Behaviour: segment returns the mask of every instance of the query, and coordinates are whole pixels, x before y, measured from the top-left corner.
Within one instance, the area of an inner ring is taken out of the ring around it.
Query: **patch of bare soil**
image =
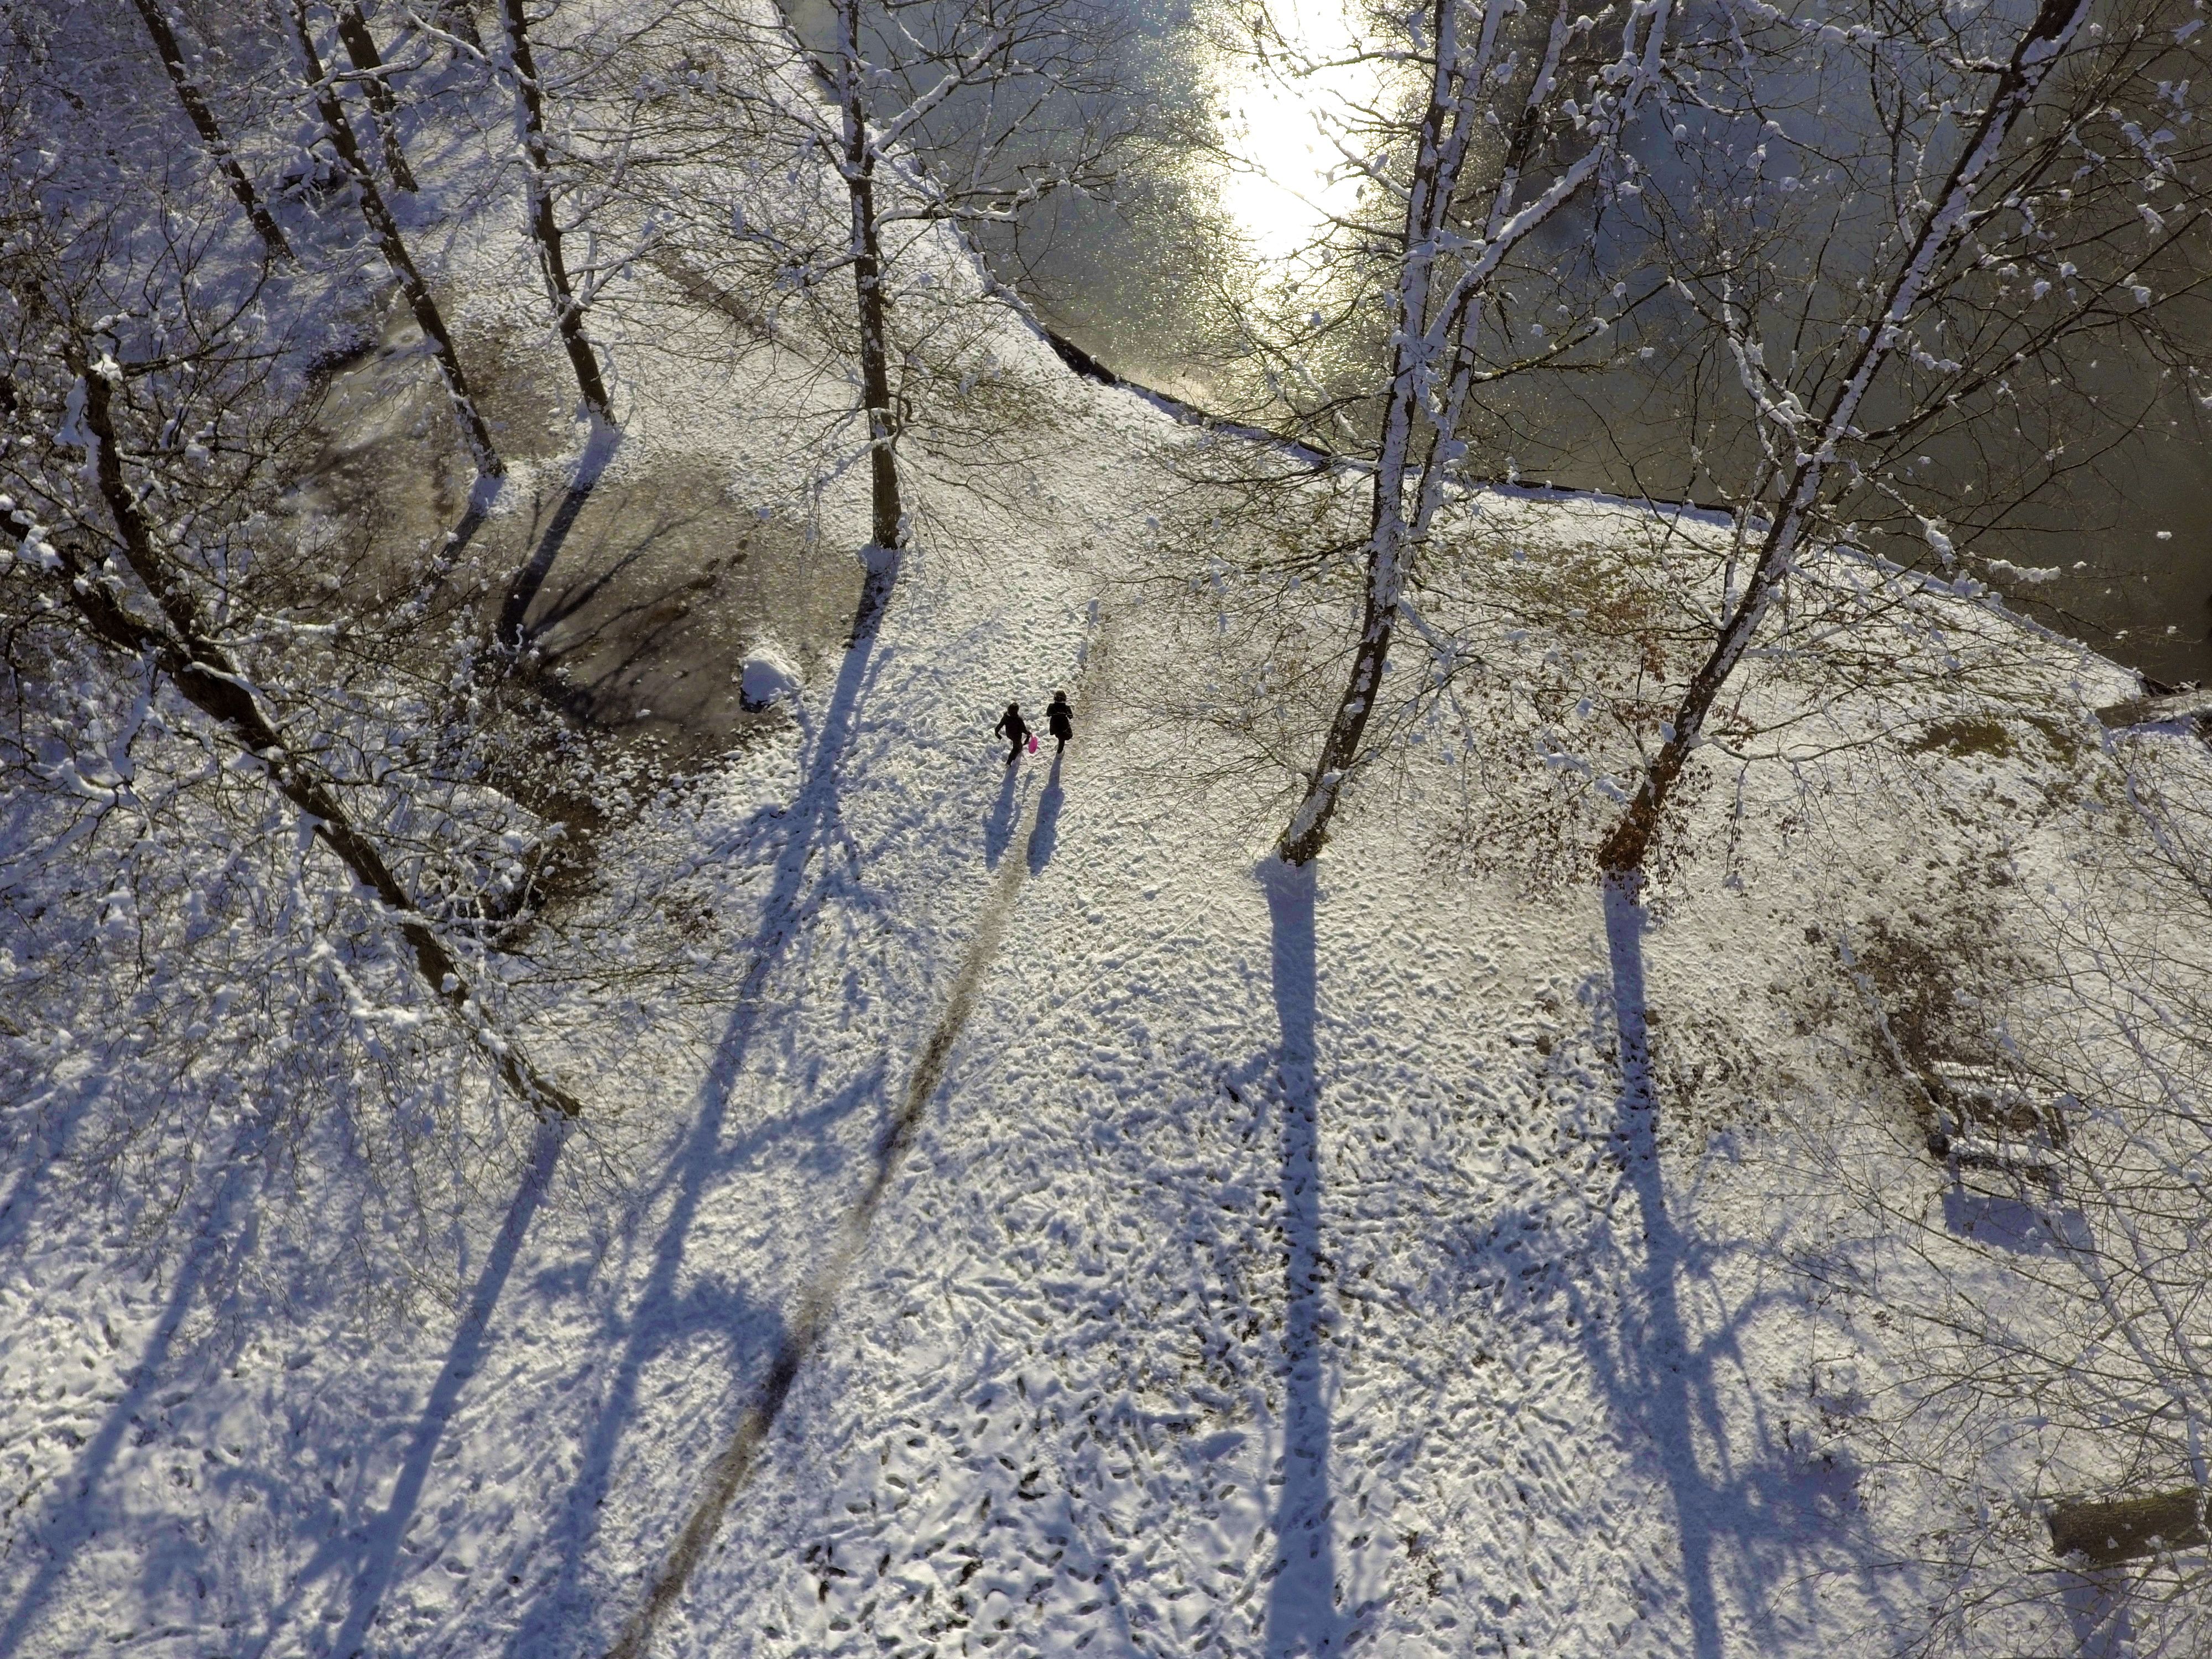
[[[705,468],[656,464],[641,472],[604,479],[585,495],[549,481],[529,507],[480,541],[529,551],[546,565],[544,578],[520,617],[526,667],[566,711],[599,729],[657,740],[679,766],[725,750],[763,722],[782,717],[745,709],[738,684],[743,658],[754,645],[770,641],[797,662],[810,682],[823,679],[846,641],[865,574],[850,554],[810,544],[796,528],[735,503],[726,485]],[[556,556],[543,560],[548,541],[556,542]]]
[[[684,769],[727,750],[782,714],[746,709],[739,696],[739,666],[751,647],[770,641],[816,682],[845,647],[866,574],[848,550],[810,543],[799,528],[754,506],[746,483],[701,458],[624,455],[617,439],[602,477],[576,479],[561,459],[576,443],[573,389],[556,356],[531,342],[463,337],[461,349],[479,404],[515,475],[495,512],[471,510],[474,475],[456,438],[445,395],[410,320],[400,313],[372,346],[331,369],[323,410],[324,448],[303,471],[291,498],[302,526],[326,540],[339,608],[386,613],[434,587],[440,610],[471,616],[487,644],[501,633],[520,648],[514,674],[573,720],[616,738],[651,770]]]

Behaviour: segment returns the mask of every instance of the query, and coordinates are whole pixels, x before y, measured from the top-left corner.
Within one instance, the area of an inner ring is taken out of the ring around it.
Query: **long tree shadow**
[[[1633,1310],[1625,1315],[1613,1392],[1632,1415],[1641,1417],[1674,1508],[1694,1659],[1721,1659],[1722,1633],[1713,1577],[1713,1492],[1698,1461],[1699,1431],[1725,1444],[1723,1427],[1710,1389],[1709,1366],[1694,1360],[1679,1302],[1677,1279],[1685,1245],[1670,1216],[1656,1139],[1643,950],[1643,914],[1635,882],[1607,878],[1603,894],[1620,1079],[1617,1127],[1629,1184],[1636,1194],[1644,1237],[1638,1329]]]
[[[412,1437],[390,1501],[380,1516],[325,1547],[303,1567],[255,1651],[264,1651],[282,1629],[305,1589],[347,1561],[358,1561],[346,1619],[330,1651],[344,1656],[362,1650],[397,1571],[400,1548],[421,1501],[428,1473],[464,1388],[481,1360],[491,1319],[566,1140],[565,1121],[542,1125],[529,1174],[509,1210]],[[870,653],[857,649],[849,655],[823,725],[812,769],[781,857],[753,963],[710,1076],[707,1105],[678,1164],[688,1189],[678,1200],[682,1227],[664,1234],[662,1255],[676,1246],[669,1271],[680,1263],[681,1237],[692,1212],[720,1124],[729,1079],[733,1078],[760,984],[795,927],[797,890],[828,805],[815,786],[842,756]],[[855,617],[852,637],[856,645],[872,645],[896,574],[894,566],[872,574]],[[573,1528],[559,1583],[574,1582],[589,1530]],[[572,1490],[570,1510],[586,1486],[604,1486],[605,1471],[589,1459]],[[653,1305],[655,1330],[684,1321],[665,1293]],[[642,1366],[642,1354],[625,1356],[625,1376]],[[631,1321],[634,1347],[643,1340],[641,1322]],[[612,1420],[617,1425],[628,1416],[628,1400]],[[544,1651],[526,1644],[518,1651]]]
[[[702,522],[702,515],[692,510],[662,507],[647,526],[630,530],[626,550],[599,568],[586,566],[559,588],[536,621],[523,630],[524,643],[538,641],[584,613],[649,558],[656,543],[690,530]],[[559,654],[566,658],[604,637],[622,637],[627,623],[640,617],[652,617],[666,613],[671,600],[696,586],[696,572],[672,586],[644,592],[609,610],[586,627],[580,624]]]
[[[945,1079],[953,1049],[970,1016],[982,979],[994,960],[1026,874],[1023,863],[1001,867],[946,1000],[916,1059],[896,1110],[888,1117],[876,1142],[870,1176],[836,1231],[833,1243],[800,1287],[777,1351],[733,1434],[708,1471],[703,1489],[647,1592],[607,1652],[607,1659],[643,1659],[659,1622],[682,1596],[734,1499],[744,1488],[806,1361],[826,1333],[845,1283],[870,1234],[876,1216]]]
[[[1279,1547],[1268,1602],[1264,1651],[1271,1656],[1338,1652],[1347,1628],[1337,1606],[1330,1472],[1332,1426],[1322,1352],[1322,1191],[1318,1136],[1317,994],[1315,877],[1311,868],[1272,861],[1261,870],[1271,918],[1273,991],[1281,1035],[1279,1068],[1282,1093],[1282,1216],[1287,1237],[1285,1358],[1287,1370],[1280,1498],[1273,1523]]]
[[[561,1556],[550,1586],[519,1626],[507,1651],[516,1659],[536,1659],[589,1639],[588,1608],[581,1607],[584,1564],[596,1535],[596,1516],[624,1432],[634,1415],[644,1370],[683,1316],[677,1289],[696,1213],[714,1178],[739,1161],[749,1161],[766,1141],[811,1126],[820,1130],[860,1106],[880,1085],[881,1069],[872,1071],[817,1111],[766,1127],[725,1152],[720,1144],[732,1094],[750,1051],[768,983],[825,894],[808,892],[807,875],[817,852],[836,837],[840,824],[841,769],[856,732],[859,706],[872,677],[874,643],[897,574],[895,560],[872,560],[850,634],[852,643],[813,737],[808,769],[782,828],[781,844],[733,1009],[708,1068],[694,1124],[668,1170],[677,1194],[657,1237],[646,1282],[620,1328],[623,1344],[611,1385],[586,1438],[584,1462],[562,1504]],[[746,1298],[750,1328],[735,1360],[738,1375],[748,1359],[790,1346],[780,1315]],[[637,1207],[648,1212],[671,1184],[666,1177]]]
[[[234,1217],[270,1132],[270,1119],[266,1115],[240,1131],[223,1160],[224,1175],[172,1287],[170,1296],[119,1396],[88,1444],[36,1530],[46,1551],[43,1560],[0,1627],[0,1659],[14,1659],[81,1547],[97,1533],[100,1518],[98,1492],[128,1431],[147,1407],[173,1349],[179,1329],[232,1239]],[[256,1224],[249,1217],[243,1228],[249,1235]]]
[[[1718,1301],[1708,1249],[1682,1232],[1671,1212],[1658,1139],[1643,943],[1644,914],[1634,883],[1607,880],[1603,893],[1620,1079],[1613,1138],[1642,1226],[1640,1261],[1627,1278],[1628,1294],[1611,1320],[1588,1308],[1577,1322],[1613,1414],[1654,1462],[1674,1513],[1691,1656],[1723,1659],[1724,1628],[1717,1581],[1724,1566],[1741,1580],[1739,1600],[1754,1624],[1775,1615],[1774,1592],[1787,1579],[1809,1598],[1824,1574],[1807,1556],[1820,1553],[1870,1560],[1870,1548],[1844,1549],[1844,1534],[1865,1531],[1850,1463],[1788,1450],[1789,1424],[1778,1435],[1756,1402],[1731,1413],[1723,1399],[1723,1365],[1735,1368],[1746,1401],[1753,1396],[1740,1339],[1755,1317],[1790,1298],[1786,1286],[1771,1284],[1722,1311],[1694,1334],[1683,1301],[1684,1285],[1702,1285]],[[1860,1589],[1879,1604],[1884,1594],[1861,1570]]]
[[[459,558],[487,522],[500,492],[500,480],[478,478],[471,488],[461,516],[447,533],[431,565],[433,586],[443,584],[452,576]]]
[[[348,1559],[358,1561],[346,1617],[331,1650],[345,1655],[361,1649],[396,1571],[398,1553],[462,1389],[481,1361],[492,1317],[568,1136],[565,1121],[542,1123],[527,1176],[507,1212],[409,1444],[390,1500],[379,1517],[318,1553],[302,1570],[255,1650],[267,1648],[303,1589]],[[225,1160],[226,1173],[125,1389],[86,1448],[64,1489],[74,1496],[54,1503],[38,1528],[47,1548],[45,1559],[0,1626],[0,1659],[14,1659],[80,1547],[97,1530],[97,1489],[157,1385],[186,1317],[229,1240],[234,1212],[257,1158],[264,1122],[241,1135]],[[803,918],[799,901],[805,867],[835,817],[836,768],[847,748],[879,625],[896,580],[896,560],[873,559],[852,627],[848,656],[822,724],[806,786],[803,787],[738,1004],[711,1070],[697,1143],[711,1146],[751,1028],[750,1015],[763,982]],[[463,544],[483,520],[485,503],[472,497],[470,512],[451,539]],[[9,1210],[27,1215],[32,1185],[20,1181],[9,1194]]]
[[[766,1123],[726,1148],[718,1145],[728,1091],[726,1087],[702,1109],[673,1166],[681,1170],[675,1204],[657,1239],[651,1270],[617,1329],[623,1343],[613,1378],[582,1447],[578,1473],[569,1484],[559,1522],[560,1554],[550,1579],[507,1648],[517,1659],[560,1651],[590,1630],[590,1603],[584,1581],[584,1566],[597,1535],[597,1518],[610,1492],[620,1443],[635,1413],[647,1369],[653,1360],[703,1329],[724,1339],[729,1373],[741,1378],[787,1343],[787,1329],[780,1309],[738,1289],[708,1294],[678,1288],[686,1243],[713,1177],[744,1165],[772,1142],[811,1133],[817,1138],[881,1090],[884,1069],[878,1064],[815,1109]]]
[[[39,1108],[39,1128],[17,1149],[15,1176],[0,1198],[0,1251],[6,1251],[35,1233],[33,1224],[49,1187],[66,1167],[69,1156],[95,1103],[112,1079],[104,1068],[94,1068],[66,1090],[65,1104],[56,1111],[50,1098]]]
[[[282,1628],[303,1590],[349,1559],[359,1562],[349,1596],[347,1613],[329,1650],[342,1656],[361,1651],[394,1577],[403,1541],[418,1507],[433,1461],[458,1406],[462,1389],[475,1374],[483,1354],[492,1319],[531,1223],[544,1200],[573,1121],[549,1116],[540,1121],[526,1172],[492,1245],[415,1427],[383,1513],[319,1550],[296,1577],[283,1604],[272,1614],[257,1652],[264,1650]]]
[[[2108,1567],[2081,1571],[2067,1571],[2060,1575],[2060,1601],[2074,1644],[2073,1659],[2118,1659],[2138,1651],[2131,1597],[2124,1590],[2124,1572]]]
[[[560,506],[533,553],[511,580],[495,625],[496,642],[513,651],[526,643],[527,612],[550,572],[577,520],[622,440],[619,429],[594,418],[589,438]]]

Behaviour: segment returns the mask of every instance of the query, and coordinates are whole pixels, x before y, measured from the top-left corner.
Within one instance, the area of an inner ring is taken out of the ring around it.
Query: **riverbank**
[[[634,908],[686,942],[680,965],[619,995],[526,986],[526,1037],[587,1103],[515,1187],[483,1192],[410,1298],[255,1271],[283,1187],[246,1157],[167,1249],[132,1254],[60,1157],[0,1207],[1,1659],[118,1646],[149,1656],[724,1654],[1512,1652],[1877,1659],[1924,1638],[1939,1653],[2060,1650],[2125,1598],[2051,1555],[2051,1504],[2148,1477],[2047,1378],[1987,1382],[2082,1297],[2057,1240],[2110,1219],[2081,1184],[2045,1205],[1929,1150],[1921,1049],[2002,1035],[1970,1018],[2078,968],[2086,904],[2121,949],[2169,943],[2128,793],[2143,752],[2196,792],[2212,770],[2193,740],[2105,738],[2093,712],[2133,694],[2132,675],[1960,592],[1869,591],[1863,633],[1819,664],[1776,653],[1746,679],[1761,743],[1719,745],[1641,908],[1595,885],[1574,823],[1543,818],[1553,754],[1503,740],[1481,770],[1423,751],[1359,793],[1309,878],[1267,867],[1285,783],[1187,708],[1194,685],[1261,684],[1261,643],[1230,630],[1160,527],[1205,518],[1207,465],[1246,440],[1073,373],[1022,317],[961,294],[989,428],[958,398],[922,405],[902,444],[916,532],[887,593],[860,586],[867,510],[844,376],[827,341],[744,342],[681,284],[645,270],[594,319],[618,376],[619,445],[602,457],[552,398],[526,399],[541,429],[454,567],[493,616],[520,560],[544,555],[547,603],[589,590],[623,627],[611,726],[651,724],[667,687],[708,678],[677,757],[602,835],[575,921]],[[1547,633],[1495,617],[1484,640],[1510,692],[1567,659],[1633,680],[1639,659],[1599,614],[1623,571],[1694,594],[1712,572],[1714,526],[1626,501],[1490,495],[1452,552],[1478,575],[1468,607],[1546,605]],[[558,384],[528,256],[499,201],[455,238],[445,279],[465,348],[507,340],[514,387]],[[773,529],[787,578],[654,625],[661,596],[734,566],[749,524]],[[1003,766],[990,722],[1064,688],[1081,708],[1070,750]],[[732,711],[724,685],[753,643],[789,629],[800,689],[775,710]],[[2128,1614],[2179,1654],[2201,1626],[2181,1604]],[[2107,1149],[2086,1116],[2059,1150],[2071,1183]],[[1340,629],[1340,599],[1316,591],[1296,629]],[[557,506],[589,459],[590,500],[556,536]],[[1519,854],[1544,836],[1574,854],[1549,876]],[[379,494],[413,466],[404,447],[371,458]],[[1469,842],[1469,800],[1521,827]],[[57,1122],[82,1073],[43,1074]],[[433,423],[398,422],[393,442],[448,444]],[[938,289],[975,273],[941,245]],[[353,417],[395,409],[384,381]]]

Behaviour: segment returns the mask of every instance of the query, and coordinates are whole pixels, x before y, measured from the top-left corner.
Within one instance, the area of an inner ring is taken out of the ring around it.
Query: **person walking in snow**
[[[1050,734],[1056,739],[1059,750],[1063,750],[1073,736],[1073,712],[1065,690],[1056,690],[1046,713],[1047,725]]]
[[[1030,732],[1020,712],[1018,702],[1010,702],[994,729],[994,734],[1007,738],[1011,744],[1006,763],[1010,767],[1015,763],[1024,745],[1030,738]]]

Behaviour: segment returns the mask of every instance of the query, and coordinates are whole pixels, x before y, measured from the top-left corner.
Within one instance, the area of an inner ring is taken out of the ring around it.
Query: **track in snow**
[[[802,1366],[819,1344],[883,1200],[942,1082],[954,1046],[972,1012],[977,990],[1000,951],[1016,901],[1029,876],[1048,860],[1056,834],[1061,760],[1055,757],[1047,787],[1024,807],[1016,838],[1024,842],[1024,856],[1000,860],[993,890],[955,978],[947,1001],[919,1054],[898,1109],[878,1145],[872,1176],[840,1223],[834,1243],[804,1286],[767,1375],[727,1446],[710,1468],[703,1491],[645,1598],[608,1651],[607,1659],[643,1659],[659,1620],[682,1595],[732,1502],[744,1488]],[[1077,712],[1085,713],[1089,700],[1078,686]]]

